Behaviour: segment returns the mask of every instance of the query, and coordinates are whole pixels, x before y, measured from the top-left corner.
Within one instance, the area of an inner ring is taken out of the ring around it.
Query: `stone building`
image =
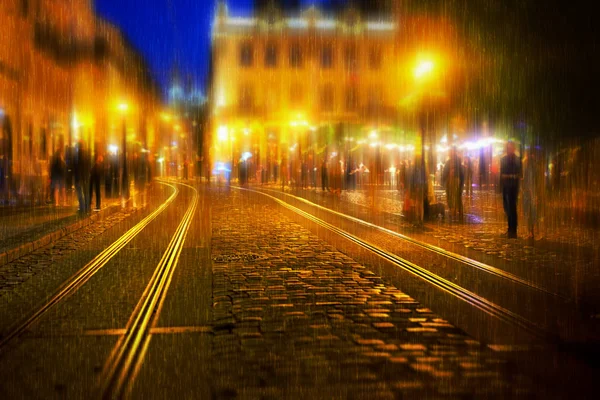
[[[283,159],[297,157],[313,165],[333,150],[326,143],[347,141],[349,147],[374,131],[383,132],[390,129],[396,122],[398,105],[402,98],[395,53],[396,21],[389,11],[374,17],[361,13],[358,7],[347,7],[335,14],[323,12],[314,6],[298,12],[286,12],[274,1],[265,1],[254,15],[243,17],[231,15],[225,2],[221,1],[216,14],[213,29],[211,100],[213,109],[212,116],[213,160],[216,166],[230,165],[234,169],[240,160],[249,159],[254,168],[266,170],[268,177],[276,176],[276,167]]]
[[[0,163],[2,170],[1,193],[3,197],[18,194],[36,201],[43,196],[50,157],[56,149],[67,149],[79,140],[84,140],[93,151],[103,154],[110,143],[120,143],[123,123],[128,127],[128,145],[138,142],[142,145],[148,145],[148,135],[152,133],[151,120],[159,103],[158,91],[150,78],[145,62],[117,29],[95,15],[92,0],[3,0],[0,5],[0,24],[2,31],[0,38],[0,114],[1,128]],[[128,103],[127,114],[118,112],[118,104]]]

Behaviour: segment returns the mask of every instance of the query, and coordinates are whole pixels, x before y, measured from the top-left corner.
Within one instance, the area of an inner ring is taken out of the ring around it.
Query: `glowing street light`
[[[126,115],[129,109],[129,104],[124,102],[120,102],[117,107],[122,116],[122,172],[121,187],[122,205],[125,206],[125,201],[129,199],[130,195],[129,190],[129,185],[127,163],[127,134],[126,119]]]
[[[219,141],[227,141],[229,137],[229,130],[227,126],[219,126],[219,128],[217,130],[217,136]]]
[[[414,76],[416,79],[420,79],[424,78],[428,76],[434,71],[435,67],[435,65],[433,61],[429,60],[424,60],[420,62],[419,62],[416,67],[414,71]]]

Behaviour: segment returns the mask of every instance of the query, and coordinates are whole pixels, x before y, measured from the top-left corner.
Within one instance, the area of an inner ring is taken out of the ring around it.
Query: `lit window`
[[[382,60],[382,53],[380,48],[378,47],[373,47],[370,49],[369,56],[369,61],[370,69],[374,70],[378,70],[381,68]]]
[[[334,92],[333,85],[329,84],[325,84],[321,89],[320,98],[320,105],[321,111],[326,112],[330,112],[334,110]]]
[[[302,107],[303,103],[303,93],[304,95],[303,87],[301,84],[297,83],[291,85],[290,90],[290,106],[294,108],[298,108]]]
[[[249,43],[243,43],[240,48],[240,65],[244,67],[248,67],[252,66],[253,62],[253,46]]]
[[[379,85],[374,85],[369,88],[368,101],[368,107],[370,112],[376,112],[380,109],[382,105],[383,91],[382,87]]]
[[[277,48],[275,44],[268,44],[266,48],[265,57],[265,66],[268,67],[273,68],[277,66]]]
[[[358,106],[358,88],[354,85],[352,85],[347,88],[346,93],[346,110],[349,111],[356,111],[356,110]]]
[[[329,69],[333,67],[333,50],[331,45],[325,45],[321,50],[321,65],[323,69]]]
[[[293,44],[290,48],[290,66],[294,68],[301,68],[303,62],[302,57],[302,53],[301,48],[299,44]]]
[[[358,68],[358,60],[356,47],[351,46],[351,47],[346,48],[345,55],[345,62],[347,70],[352,71],[356,71]]]
[[[240,85],[239,92],[239,108],[241,112],[250,112],[253,110],[254,102],[254,95],[252,87],[248,84]]]

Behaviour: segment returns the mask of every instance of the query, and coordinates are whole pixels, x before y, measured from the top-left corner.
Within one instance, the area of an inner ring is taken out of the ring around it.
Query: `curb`
[[[88,226],[95,222],[104,218],[116,212],[121,208],[119,204],[114,204],[103,209],[102,210],[87,217],[79,220],[70,225],[63,227],[40,238],[34,241],[25,243],[15,248],[9,250],[0,254],[0,267],[1,267],[26,255],[38,249],[48,245],[80,229]]]

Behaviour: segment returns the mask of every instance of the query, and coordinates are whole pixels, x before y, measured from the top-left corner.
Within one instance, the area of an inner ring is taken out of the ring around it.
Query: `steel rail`
[[[151,329],[158,319],[186,238],[198,203],[198,192],[194,187],[184,184],[180,184],[194,189],[194,196],[187,210],[151,278],[143,294],[135,308],[126,326],[126,333],[119,339],[105,365],[99,384],[100,397],[107,399],[119,399],[127,396],[136,377],[143,360],[151,338]]]
[[[278,198],[263,192],[245,188],[235,187],[233,188],[263,195],[273,200],[282,206],[332,232],[358,245],[430,284],[446,292],[489,315],[501,321],[520,328],[538,338],[547,339],[556,336],[533,322],[466,289],[437,275],[426,269],[382,249],[375,245],[363,240],[352,234],[329,223]]]
[[[340,217],[383,232],[422,248],[474,268],[478,269],[495,276],[536,290],[566,300],[570,300],[565,296],[551,291],[530,281],[523,279],[518,276],[503,270],[470,258],[418,240],[381,226],[369,222],[331,209],[320,205],[298,196],[269,189],[260,189],[260,191],[266,191],[274,193],[280,193]]]
[[[50,299],[46,301],[31,315],[14,327],[8,330],[9,333],[2,337],[0,341],[0,352],[13,340],[21,335],[53,307],[65,299],[76,291],[87,282],[103,267],[122,249],[138,235],[143,229],[160,215],[177,196],[179,192],[178,188],[168,183],[158,182],[173,189],[173,193],[155,210],[130,229],[76,273],[64,282],[54,295]]]

